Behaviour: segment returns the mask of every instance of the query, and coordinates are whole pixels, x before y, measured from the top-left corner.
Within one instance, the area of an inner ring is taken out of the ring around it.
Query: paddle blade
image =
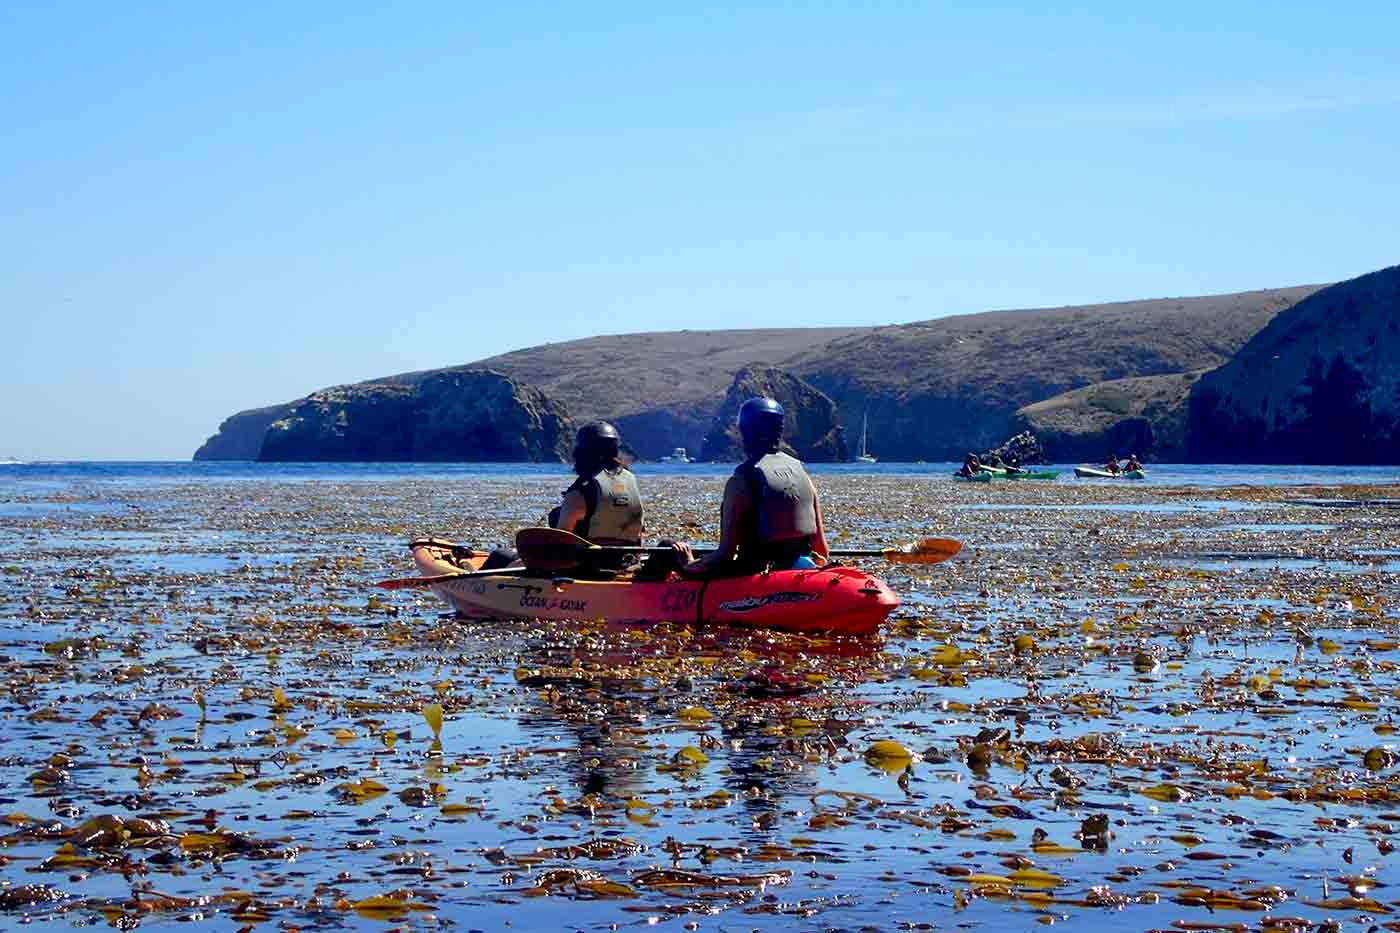
[[[586,540],[565,530],[542,527],[520,529],[516,534],[515,547],[525,565],[531,569],[553,571],[573,568],[583,561],[588,552],[600,549]]]
[[[422,576],[406,578],[392,579],[377,581],[374,585],[382,589],[393,590],[430,587],[435,584],[470,575],[466,573],[451,573],[427,577]]]
[[[928,538],[911,544],[885,549],[882,554],[886,560],[895,563],[918,564],[932,564],[944,561],[956,555],[961,549],[961,543],[953,539],[939,538]]]

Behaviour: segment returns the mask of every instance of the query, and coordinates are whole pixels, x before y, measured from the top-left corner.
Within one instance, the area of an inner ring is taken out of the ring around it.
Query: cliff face
[[[1175,374],[1220,365],[1280,311],[1316,290],[1313,286],[1212,297],[1172,299],[1041,310],[992,312],[875,329],[834,340],[820,350],[782,364],[831,396],[844,413],[869,411],[871,446],[886,460],[958,460],[968,451],[992,447],[1023,427],[1012,419],[1019,408],[1083,386],[1132,377]]]
[[[258,459],[264,461],[430,462],[563,460],[571,451],[574,427],[566,411],[536,389],[519,384],[501,374],[482,370],[453,370],[434,374],[415,384],[370,383],[322,390],[293,405],[287,416],[269,425]]]
[[[780,369],[754,364],[738,372],[705,437],[700,459],[709,461],[738,462],[744,459],[737,425],[737,416],[740,406],[751,397],[764,396],[775,398],[785,407],[784,448],[801,460],[812,462],[843,461],[849,456],[837,415],[836,406],[829,397],[800,379]]]
[[[231,416],[221,423],[217,433],[206,440],[193,456],[194,460],[257,460],[268,428],[274,422],[288,415],[294,406],[289,403],[241,412]]]
[[[1400,265],[1328,287],[1275,318],[1227,364],[1203,376],[1190,395],[1186,443],[1187,457],[1198,462],[1318,463],[1400,463]]]
[[[1317,289],[1302,287],[1227,295],[1021,311],[986,312],[889,327],[665,332],[602,337],[534,347],[455,369],[405,373],[360,385],[413,388],[443,372],[489,368],[567,402],[580,422],[604,417],[618,425],[627,444],[645,458],[658,458],[678,446],[701,452],[716,409],[723,403],[736,370],[759,358],[827,394],[846,415],[846,432],[853,440],[863,414],[869,417],[870,449],[884,460],[951,459],[998,444],[1019,427],[1012,417],[1019,408],[1083,386],[1125,378],[1182,373],[1221,365],[1276,314]],[[284,406],[235,415],[201,451],[201,456],[258,456],[249,441],[259,418],[277,419],[259,412],[289,412]]]
[[[1031,431],[1041,441],[1047,458],[1053,462],[1100,461],[1115,453],[1122,457],[1134,452],[1141,457],[1170,462],[1182,459],[1188,394],[1203,371],[1106,381],[1067,392],[1019,409],[1012,422],[1017,429]]]

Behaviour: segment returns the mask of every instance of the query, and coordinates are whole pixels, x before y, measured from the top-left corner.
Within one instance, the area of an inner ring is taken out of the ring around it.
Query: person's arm
[[[687,565],[686,572],[698,574],[708,573],[713,568],[733,560],[740,545],[745,520],[752,505],[748,483],[738,475],[730,477],[725,487],[721,511],[720,543],[717,550]]]
[[[829,562],[829,548],[824,529],[824,521],[821,507],[815,484],[812,482],[813,499],[816,516],[816,533],[812,538],[811,548],[814,555],[818,556],[823,564]]]
[[[582,492],[576,489],[570,491],[565,495],[554,527],[572,532],[577,525],[585,519],[587,514],[587,504]]]

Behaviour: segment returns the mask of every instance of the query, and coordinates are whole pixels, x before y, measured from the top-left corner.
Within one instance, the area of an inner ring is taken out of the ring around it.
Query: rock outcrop
[[[1007,439],[1003,444],[978,454],[982,463],[1013,463],[1025,466],[1049,463],[1039,440],[1031,431],[1023,431]]]
[[[1140,458],[1171,462],[1182,459],[1188,393],[1204,371],[1171,374],[1106,381],[1069,391],[1019,409],[1012,422],[1015,427],[1033,432],[1041,441],[1050,462],[1100,461],[1115,453],[1122,457],[1135,452]]]
[[[738,372],[704,439],[700,460],[737,463],[744,458],[737,426],[737,411],[746,400],[758,396],[770,396],[785,406],[784,449],[801,460],[812,462],[844,461],[849,455],[835,405],[829,397],[797,377],[780,369],[754,364]]]
[[[414,384],[380,382],[333,388],[317,392],[294,404],[286,416],[269,425],[258,458],[263,461],[375,462],[560,461],[571,452],[574,426],[566,410],[532,387],[522,385],[499,373],[483,370],[453,370],[436,373]]]
[[[1230,362],[1203,376],[1191,392],[1186,437],[1186,456],[1197,462],[1299,463],[1400,463],[1400,266],[1394,266],[1324,289],[1278,316],[1240,350]]]
[[[257,461],[268,427],[274,422],[287,416],[292,409],[294,403],[286,403],[237,413],[224,420],[220,425],[217,433],[206,440],[193,456],[195,461],[210,460],[226,461],[231,460]]]

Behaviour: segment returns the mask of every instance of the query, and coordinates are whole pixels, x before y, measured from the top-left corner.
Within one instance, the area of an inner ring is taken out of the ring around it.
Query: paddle
[[[518,575],[531,568],[523,567],[509,567],[489,570],[456,572],[437,575],[392,579],[377,581],[374,586],[388,590],[430,587],[434,585],[468,578]]]
[[[488,570],[451,572],[432,576],[422,576],[378,581],[373,585],[388,590],[431,587],[436,584],[462,579],[481,576],[518,575],[528,569],[524,567],[512,567]],[[431,537],[410,541],[409,548],[429,547],[450,552],[457,557],[484,557],[488,552],[478,550],[446,540]]]
[[[543,570],[562,570],[577,566],[589,555],[606,551],[651,554],[671,553],[673,549],[666,547],[606,547],[594,544],[567,531],[550,528],[525,528],[517,532],[515,543],[517,552],[529,568]],[[911,544],[877,549],[834,549],[829,552],[834,557],[878,557],[897,563],[931,564],[945,561],[959,552],[961,544],[953,539],[929,538]]]

